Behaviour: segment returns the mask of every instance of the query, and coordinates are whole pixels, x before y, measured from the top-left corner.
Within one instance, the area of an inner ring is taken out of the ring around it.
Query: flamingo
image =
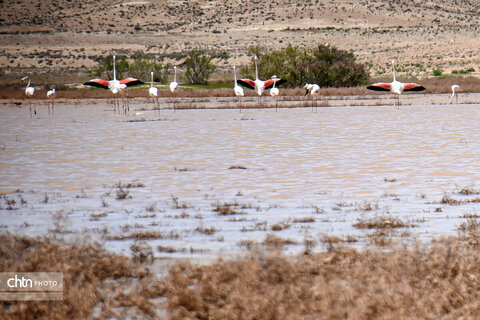
[[[154,77],[154,73],[152,70],[151,75],[151,84],[149,90],[149,96],[153,99],[154,105],[154,110],[157,110],[158,98],[159,92],[158,88],[154,86],[154,82],[153,75]]]
[[[117,80],[116,73],[116,57],[114,54],[113,59],[113,80],[106,80],[98,78],[90,80],[83,84],[89,86],[97,87],[110,90],[115,98],[118,93],[126,92],[127,86],[132,86],[140,84],[143,84],[143,82],[135,78],[130,77],[122,80]],[[116,112],[116,106],[115,109]],[[125,105],[124,108],[125,110]]]
[[[20,80],[23,81],[28,80],[28,83],[25,89],[25,94],[28,99],[29,99],[30,103],[30,118],[32,118],[32,107],[31,98],[34,96],[35,92],[35,88],[31,86],[30,87],[31,81],[30,79],[27,75]],[[36,116],[36,109],[34,105],[34,113]]]
[[[277,109],[278,103],[275,98],[279,95],[279,89],[275,87],[276,82],[275,81],[273,82],[273,86],[270,90],[270,94],[273,98],[275,102],[275,109],[277,113]],[[270,78],[274,80],[276,79],[277,79],[276,75],[275,75]]]
[[[395,67],[394,65],[396,61],[392,60],[393,82],[389,83],[376,83],[371,85],[366,88],[374,91],[389,91],[397,96],[397,109],[399,106],[399,95],[405,91],[422,91],[426,89],[423,86],[416,83],[403,83],[396,80],[395,71]]]
[[[450,105],[455,97],[455,103],[458,103],[458,92],[455,90],[459,90],[462,88],[459,85],[455,84],[451,86],[452,94],[449,101],[449,103]]]
[[[313,107],[314,103],[313,102],[314,98],[315,98],[315,107],[317,111],[317,109],[316,98],[315,97],[319,95],[320,93],[320,86],[316,84],[312,84],[306,83],[306,85],[304,87],[305,91],[306,89],[305,96],[309,94],[312,96],[312,113],[313,111]]]
[[[272,77],[271,79],[264,81],[259,79],[258,74],[258,67],[257,62],[258,58],[255,54],[254,58],[255,64],[255,75],[256,79],[255,80],[247,79],[242,79],[238,80],[238,83],[243,86],[247,88],[255,90],[257,94],[259,97],[259,102],[260,104],[260,99],[264,91],[265,90],[271,88],[275,82],[278,86],[279,85],[286,82],[286,80],[278,78],[273,79]]]
[[[177,90],[179,86],[178,82],[176,80],[177,68],[178,67],[174,66],[174,79],[169,85],[171,93],[174,95],[174,103],[173,108],[175,112],[176,100],[175,93]]]
[[[52,114],[54,114],[54,104],[56,95],[56,91],[54,87],[53,89],[49,90],[48,90],[46,94],[47,98],[52,101]],[[50,114],[50,101],[48,103],[48,110]]]
[[[238,85],[237,81],[236,72],[236,66],[233,66],[234,74],[234,83],[235,81],[234,90],[235,94],[238,98],[238,104],[240,101],[240,97],[243,97],[244,95],[244,91],[242,87]],[[240,108],[240,113],[241,111],[241,106]]]

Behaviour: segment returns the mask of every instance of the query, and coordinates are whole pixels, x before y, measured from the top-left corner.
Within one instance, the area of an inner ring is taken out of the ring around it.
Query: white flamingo
[[[276,98],[279,94],[279,89],[275,87],[276,82],[274,81],[273,83],[273,87],[271,88],[269,93],[273,98],[275,102],[275,109],[277,113],[277,111],[278,101],[277,103]],[[274,80],[276,79],[277,79],[276,75],[275,75],[270,78]]]
[[[275,82],[277,86],[282,84],[286,82],[287,81],[279,78],[271,79],[264,81],[259,79],[258,72],[258,67],[257,62],[258,58],[255,54],[254,58],[255,66],[255,80],[247,79],[242,79],[238,80],[238,83],[243,86],[247,88],[255,90],[255,91],[259,97],[259,104],[260,102],[260,98],[265,90],[271,88]]]
[[[176,99],[175,92],[178,90],[179,86],[179,85],[176,79],[177,72],[177,68],[178,67],[174,66],[174,79],[169,85],[171,93],[174,95],[174,103],[173,108],[175,112],[176,103]]]
[[[48,103],[48,111],[50,114],[50,100],[52,103],[52,114],[54,114],[54,106],[56,94],[56,92],[55,88],[51,88],[53,89],[47,91],[46,95],[49,100]]]
[[[243,97],[244,95],[244,91],[242,87],[238,85],[237,81],[236,72],[236,66],[233,66],[234,74],[234,90],[235,94],[238,98],[238,103],[237,101],[238,105],[240,101],[240,97]],[[241,107],[240,107],[239,111],[240,109],[240,113],[241,111]]]
[[[396,61],[392,60],[393,81],[390,83],[376,83],[371,85],[366,88],[374,91],[388,91],[396,95],[397,101],[397,109],[399,106],[399,95],[405,91],[422,91],[426,89],[423,86],[416,83],[403,83],[396,80],[395,69],[394,65]]]
[[[462,89],[461,88],[459,85],[455,84],[451,86],[452,94],[449,101],[449,103],[450,105],[455,97],[455,103],[458,103],[458,90]]]
[[[320,86],[316,84],[312,84],[306,83],[306,85],[304,87],[305,91],[306,89],[305,96],[309,94],[312,98],[312,111],[313,113],[314,102],[314,98],[315,100],[315,109],[317,112],[317,107],[316,98],[320,93]]]
[[[30,86],[31,82],[30,78],[27,75],[20,80],[23,81],[28,80],[28,83],[25,89],[25,94],[28,99],[29,99],[30,103],[30,118],[32,118],[32,104],[31,100],[33,97],[35,93],[35,88],[32,86]],[[34,105],[34,113],[36,116],[36,109]]]
[[[102,88],[105,89],[109,89],[112,93],[115,100],[117,94],[124,92],[126,93],[127,87],[136,85],[144,83],[136,78],[129,77],[122,80],[117,80],[116,71],[116,57],[114,54],[113,59],[113,80],[106,80],[98,78],[90,80],[84,83],[84,85]],[[125,106],[124,104],[124,113],[126,113]],[[115,110],[116,112],[116,106],[114,106]],[[114,104],[116,103],[114,99]]]
[[[151,84],[149,88],[149,96],[153,99],[154,105],[154,107],[155,113],[158,108],[159,110],[158,102],[158,98],[159,92],[158,88],[154,86],[154,73],[152,70],[151,75]]]

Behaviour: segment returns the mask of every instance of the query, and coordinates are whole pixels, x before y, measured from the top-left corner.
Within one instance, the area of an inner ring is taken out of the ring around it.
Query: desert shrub
[[[338,49],[332,46],[323,44],[319,44],[317,47],[304,49],[297,46],[289,45],[286,49],[271,51],[268,53],[261,53],[261,48],[257,47],[251,48],[249,53],[253,56],[255,53],[258,57],[259,78],[269,78],[274,74],[288,81],[288,86],[295,87],[302,86],[307,82],[316,83],[323,87],[347,87],[356,86],[364,84],[368,81],[369,77],[364,65],[357,63],[354,54],[348,51]],[[242,75],[254,78],[255,74],[255,67],[253,57],[251,64],[242,68],[241,73]]]
[[[444,73],[443,72],[442,70],[437,68],[438,69],[434,69],[432,73],[433,73],[434,76],[440,76]]]
[[[186,80],[190,83],[201,84],[206,84],[208,81],[211,75],[217,68],[212,62],[213,57],[209,55],[203,54],[199,49],[194,49],[189,52],[186,58],[185,63],[185,75]]]

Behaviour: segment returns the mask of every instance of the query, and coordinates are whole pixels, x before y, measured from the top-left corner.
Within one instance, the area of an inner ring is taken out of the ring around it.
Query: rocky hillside
[[[290,44],[309,47],[326,42],[346,50],[353,50],[361,62],[368,63],[372,75],[381,75],[389,70],[388,63],[391,59],[398,59],[400,72],[418,76],[432,74],[433,69],[446,73],[461,73],[467,70],[480,71],[479,25],[480,2],[467,0],[411,1],[352,0],[328,1],[313,0],[295,1],[290,0],[248,1],[229,0],[225,1],[207,0],[186,1],[170,0],[130,1],[106,0],[102,1],[86,0],[68,0],[50,1],[32,0],[14,2],[0,1],[0,66],[6,73],[30,70],[41,72],[49,72],[61,70],[85,72],[95,66],[98,60],[108,54],[151,54],[174,63],[184,53],[196,47],[209,50],[227,52],[231,58],[221,66],[246,63],[249,59],[246,55],[249,47],[259,45],[267,50],[271,48],[282,48]]]

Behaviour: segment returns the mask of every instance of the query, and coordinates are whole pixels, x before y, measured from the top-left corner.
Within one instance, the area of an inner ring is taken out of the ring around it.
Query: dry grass
[[[281,248],[295,242],[268,234],[260,247],[251,241],[245,243],[252,251],[241,258],[202,265],[181,261],[172,266],[166,278],[158,281],[136,261],[148,261],[152,256],[152,248],[140,240],[131,246],[135,257],[129,258],[107,253],[101,248],[91,245],[72,245],[64,247],[49,240],[38,240],[8,235],[0,237],[0,272],[25,271],[51,271],[64,272],[64,301],[0,302],[0,319],[11,319],[163,318],[172,319],[411,319],[476,319],[480,317],[480,222],[473,216],[459,227],[459,237],[439,240],[428,244],[415,244],[409,247],[392,245],[387,236],[382,244],[386,249],[378,250],[369,247],[359,250],[338,243],[354,241],[331,236],[324,239],[328,244],[328,251],[313,253],[309,249],[296,256],[286,256]],[[159,252],[173,252],[186,251],[158,245]],[[389,233],[393,229],[380,229],[376,232]],[[376,241],[382,241],[381,235],[375,235]]]
[[[360,251],[343,246],[331,246],[328,252],[290,257],[277,253],[257,253],[235,261],[221,261],[207,266],[198,266],[187,263],[178,263],[170,270],[170,274],[165,283],[169,319],[394,319],[474,319],[480,317],[480,252],[470,245],[457,239],[434,242],[431,247],[418,246],[413,248],[390,247],[387,251],[369,250]]]
[[[126,314],[134,312],[139,318],[147,318],[156,314],[152,305],[147,299],[160,293],[152,293],[146,280],[152,280],[151,275],[143,271],[139,265],[134,263],[129,258],[105,252],[103,248],[93,245],[72,245],[64,247],[49,240],[40,240],[9,235],[1,235],[0,240],[0,272],[63,272],[63,301],[30,301],[26,302],[0,301],[0,319],[90,319],[95,308],[97,308],[95,317],[102,318],[112,317],[125,318]]]
[[[221,203],[218,202],[214,204],[211,204],[215,207],[211,210],[217,213],[218,215],[227,216],[239,214],[245,214],[245,212],[237,210],[240,209],[238,208],[245,209],[249,206],[239,204],[239,203],[235,202],[227,203],[229,202]]]
[[[361,219],[356,223],[353,226],[360,229],[384,229],[401,228],[409,226],[406,223],[399,219],[394,217],[389,218],[385,217],[375,217],[377,218],[367,219]]]
[[[136,240],[145,240],[166,239],[178,239],[182,237],[179,234],[174,231],[170,231],[169,233],[164,233],[153,231],[138,231],[140,232],[136,232],[124,235],[112,235],[106,236],[107,240],[127,240],[131,239]]]

